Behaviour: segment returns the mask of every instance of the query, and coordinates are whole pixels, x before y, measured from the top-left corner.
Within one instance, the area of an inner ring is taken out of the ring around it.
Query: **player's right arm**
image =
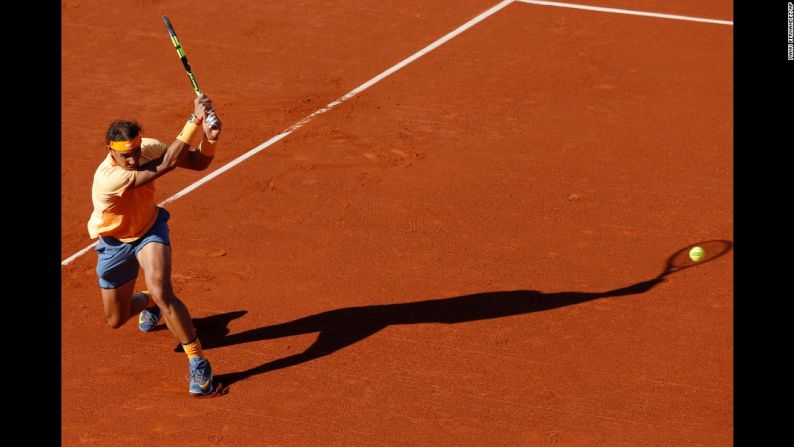
[[[188,150],[178,162],[177,167],[183,168],[196,171],[203,171],[210,165],[214,158],[217,143],[222,127],[222,122],[217,116],[214,110],[210,108],[205,108],[205,118],[202,123],[204,134],[199,145],[193,150]]]
[[[140,167],[140,170],[136,171],[135,180],[132,187],[137,187],[146,184],[175,169],[179,161],[191,146],[191,142],[195,140],[196,135],[203,133],[202,125],[188,122],[180,133],[176,138],[166,149],[164,153],[161,157],[151,161]],[[194,114],[200,121],[204,119],[206,109],[210,103],[206,95],[202,94],[194,100],[195,107]]]

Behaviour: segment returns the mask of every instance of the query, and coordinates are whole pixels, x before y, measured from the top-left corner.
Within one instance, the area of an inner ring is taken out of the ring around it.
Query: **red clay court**
[[[651,287],[638,286],[659,274],[670,254],[697,241],[733,239],[733,3],[728,1],[578,0],[574,3],[614,9],[598,10],[499,0],[266,1],[212,2],[63,0],[62,9],[62,445],[331,446],[733,445],[733,253],[672,275]],[[102,135],[113,118],[133,118],[143,123],[144,134],[171,143],[192,110],[193,91],[163,26],[163,14],[172,20],[202,90],[211,97],[225,125],[215,161],[207,172],[175,171],[155,183],[162,202],[199,181],[198,187],[164,205],[172,213],[173,279],[177,293],[188,305],[224,395],[209,400],[189,397],[185,357],[166,328],[142,335],[132,321],[117,331],[106,326],[95,271],[96,256],[87,233],[93,171],[105,156]],[[206,182],[201,180],[226,165],[228,169]]]

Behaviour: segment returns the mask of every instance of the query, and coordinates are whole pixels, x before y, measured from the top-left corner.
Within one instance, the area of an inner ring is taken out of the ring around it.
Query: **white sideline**
[[[500,10],[515,0],[504,0],[412,55],[364,83],[338,99],[319,109],[270,139],[224,165],[158,204],[164,205],[185,195],[252,156],[287,136],[319,115],[324,113],[367,89],[373,85],[448,41]],[[62,267],[69,264],[95,246],[98,242],[95,242],[62,261]]]
[[[670,19],[710,23],[728,25],[733,25],[732,21],[694,17],[678,15],[658,13],[602,7],[567,3],[537,0],[517,0],[517,1],[530,4],[588,10],[623,14],[645,16]]]

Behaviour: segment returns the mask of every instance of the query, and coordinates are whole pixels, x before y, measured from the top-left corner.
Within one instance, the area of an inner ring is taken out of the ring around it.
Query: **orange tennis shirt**
[[[124,242],[132,242],[143,236],[155,223],[158,213],[154,199],[155,187],[153,181],[138,187],[133,187],[139,171],[123,169],[114,162],[109,153],[106,158],[98,167],[94,175],[92,190],[93,211],[87,225],[91,240],[99,236],[114,237]],[[141,155],[139,166],[162,156],[166,149],[166,145],[160,141],[152,138],[141,138]]]

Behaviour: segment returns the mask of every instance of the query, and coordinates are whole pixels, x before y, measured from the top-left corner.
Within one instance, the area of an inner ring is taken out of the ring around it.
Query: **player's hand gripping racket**
[[[198,97],[202,94],[200,90],[185,53],[171,23],[167,16],[163,15],[163,20],[170,36],[172,42],[187,74],[192,84],[194,91]],[[217,118],[213,115],[208,115],[208,123],[211,128],[216,128]]]

